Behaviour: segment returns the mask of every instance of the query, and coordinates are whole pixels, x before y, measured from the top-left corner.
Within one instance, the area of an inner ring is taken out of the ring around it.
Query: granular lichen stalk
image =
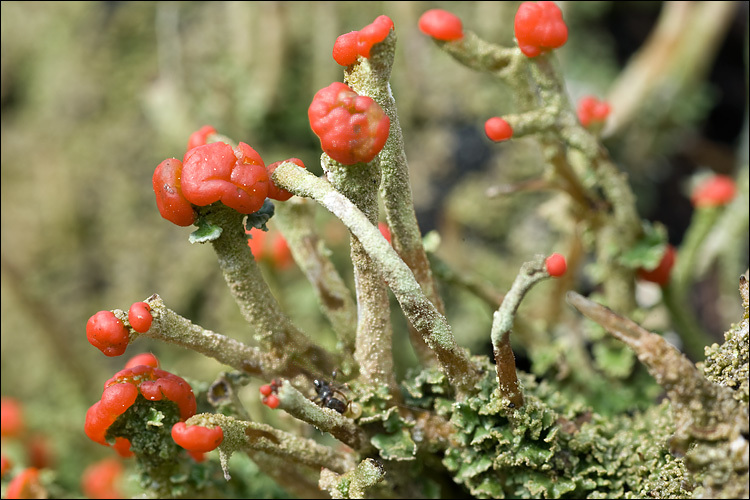
[[[447,320],[426,297],[413,274],[398,256],[379,231],[350,201],[335,191],[329,183],[290,163],[284,163],[277,168],[273,175],[274,182],[297,195],[312,198],[338,217],[358,239],[369,255],[378,265],[383,277],[401,305],[402,309],[409,320],[420,333],[427,344],[436,353],[439,362],[453,383],[462,391],[471,391],[480,374],[479,370],[475,367],[464,350],[457,345]]]

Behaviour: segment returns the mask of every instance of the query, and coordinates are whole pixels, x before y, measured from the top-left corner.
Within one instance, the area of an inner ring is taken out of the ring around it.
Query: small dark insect
[[[318,402],[321,406],[335,410],[339,413],[356,419],[361,415],[362,411],[360,404],[351,402],[341,390],[332,382],[328,382],[322,379],[314,379],[314,384],[318,395],[313,400]],[[337,373],[338,372],[334,371],[332,376],[334,381]]]
[[[339,390],[335,388],[332,384],[321,379],[315,379],[314,383],[317,393],[316,400],[323,406],[334,410],[341,414],[345,413],[350,403],[344,394]],[[336,397],[338,394],[340,398]]]

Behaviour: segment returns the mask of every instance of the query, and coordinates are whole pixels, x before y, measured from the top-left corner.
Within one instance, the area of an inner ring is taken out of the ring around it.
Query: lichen
[[[742,276],[740,282],[740,291],[744,313],[742,320],[737,324],[733,325],[725,334],[725,342],[720,345],[715,343],[705,348],[706,358],[699,366],[707,378],[715,383],[734,389],[734,399],[747,405],[749,401],[748,374],[750,355],[748,345],[748,281],[746,276]]]
[[[485,360],[483,365],[485,376],[478,384],[479,392],[463,401],[456,401],[444,375],[432,367],[412,375],[404,385],[408,404],[430,409],[449,420],[453,428],[444,451],[443,463],[456,481],[478,498],[745,498],[748,494],[747,388],[748,380],[748,303],[747,280],[743,278],[740,286],[745,310],[743,320],[726,332],[724,344],[709,347],[702,372],[662,339],[609,311],[609,327],[619,327],[619,337],[635,349],[639,358],[667,391],[669,398],[642,411],[604,416],[581,403],[573,401],[552,383],[519,372],[526,402],[522,408],[511,408],[496,386],[492,364]],[[685,375],[677,378],[664,372],[671,366]]]
[[[449,419],[454,428],[453,445],[445,450],[443,462],[457,482],[467,487],[471,494],[479,498],[672,498],[689,498],[689,492],[683,485],[687,483],[684,463],[669,453],[668,443],[674,428],[668,400],[639,413],[606,417],[592,412],[590,408],[571,401],[552,385],[526,374],[519,374],[527,401],[521,409],[507,410],[507,402],[496,388],[493,366],[487,361],[480,392],[460,403],[453,400],[444,376],[432,368],[413,375],[405,385],[410,404],[427,406]]]

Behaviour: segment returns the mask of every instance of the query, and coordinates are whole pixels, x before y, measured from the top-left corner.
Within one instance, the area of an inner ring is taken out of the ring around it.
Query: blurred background
[[[169,371],[209,383],[224,367],[191,352],[139,338],[122,358],[106,358],[85,340],[85,323],[97,310],[121,308],[158,292],[171,308],[206,328],[245,340],[252,337],[226,288],[210,246],[188,244],[189,228],[180,228],[159,217],[151,184],[152,171],[164,158],[182,156],[189,134],[208,123],[223,134],[253,146],[267,163],[298,156],[310,170],[319,174],[319,142],[308,126],[306,110],[316,90],[342,79],[342,69],[330,56],[337,35],[362,28],[382,13],[394,20],[398,43],[391,84],[405,138],[417,214],[423,233],[436,230],[442,238],[436,254],[455,272],[480,277],[497,290],[506,290],[520,264],[534,254],[554,252],[564,225],[554,222],[559,195],[543,191],[496,197],[486,196],[486,190],[539,177],[543,171],[533,138],[495,145],[484,136],[484,120],[513,111],[512,95],[492,77],[460,66],[417,29],[418,16],[430,8],[444,8],[461,17],[465,28],[494,43],[513,45],[513,18],[518,2],[1,2],[2,47],[0,101],[2,106],[1,131],[2,395],[22,400],[28,427],[43,435],[62,486],[73,491],[86,464],[112,452],[88,440],[83,433],[84,411],[101,396],[102,384],[134,354],[153,351]],[[712,16],[688,14],[676,29],[699,48],[675,64],[628,66],[653,34],[665,7],[662,2],[559,2],[570,31],[569,42],[557,52],[572,102],[587,94],[610,98],[613,109],[628,110],[605,141],[615,161],[629,176],[643,217],[667,225],[670,241],[678,246],[691,219],[690,189],[697,175],[714,172],[738,178],[742,196],[747,197],[748,2],[674,2],[678,4],[723,4],[725,9]],[[726,267],[716,267],[720,250],[707,263],[696,300],[704,328],[717,340],[740,312],[736,278],[748,267],[746,225]],[[294,266],[282,270],[264,263],[264,273],[297,324],[328,342],[330,331],[301,272]],[[446,290],[447,314],[461,344],[480,354],[486,350],[493,309],[471,293]],[[346,230],[323,211],[319,227],[342,274],[350,278]],[[402,316],[394,313],[398,343],[405,347],[400,373],[412,362]],[[627,78],[648,82],[641,93],[616,91]]]

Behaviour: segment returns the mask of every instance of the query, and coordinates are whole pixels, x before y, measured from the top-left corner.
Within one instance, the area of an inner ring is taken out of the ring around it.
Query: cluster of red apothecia
[[[514,22],[515,34],[520,51],[529,58],[534,58],[564,45],[567,41],[568,31],[559,8],[554,2],[543,1],[541,2],[523,2],[517,10]],[[461,20],[453,14],[441,9],[432,9],[427,11],[420,17],[419,27],[422,32],[438,40],[445,41],[460,41],[464,36]],[[577,113],[583,127],[603,123],[610,110],[608,103],[597,100],[594,96],[585,96],[579,103]],[[513,127],[502,117],[492,117],[485,122],[485,132],[488,138],[495,142],[507,141],[513,137]]]
[[[218,447],[224,438],[221,427],[186,426],[185,421],[196,413],[196,400],[191,387],[185,380],[178,376],[158,368],[159,364],[157,358],[148,352],[132,358],[121,371],[117,373],[105,383],[101,399],[92,405],[87,412],[84,429],[87,436],[94,441],[106,446],[110,446],[107,435],[109,429],[119,417],[135,404],[140,394],[146,401],[170,401],[175,404],[180,420],[172,426],[171,436],[177,444],[188,451],[198,462],[203,460],[203,454]],[[132,456],[129,439],[122,437],[116,437],[112,446],[122,457]]]
[[[284,201],[292,197],[291,193],[277,188],[269,178],[278,163],[266,167],[259,153],[243,141],[235,149],[224,141],[208,142],[217,131],[208,124],[191,135],[183,159],[169,158],[158,165],[153,174],[152,182],[158,208],[161,216],[179,226],[189,226],[197,220],[194,206],[200,207],[219,202],[244,214],[250,214],[259,210],[267,197]]]
[[[87,338],[90,343],[108,357],[113,357],[123,355],[130,341],[130,333],[123,321],[118,318],[112,311],[103,310],[96,313],[89,318],[86,327]],[[150,306],[145,302],[134,302],[128,312],[128,322],[133,330],[139,333],[147,332],[150,328],[153,320]]]
[[[279,387],[281,386],[281,381],[275,379],[269,384],[263,385],[258,389],[262,397],[261,401],[265,405],[272,409],[276,409],[279,405],[280,401],[277,395]]]
[[[217,131],[211,126],[205,126],[191,135],[186,153],[181,161],[175,158],[166,159],[156,167],[152,180],[158,209],[162,217],[179,226],[188,226],[196,222],[195,208],[219,202],[244,214],[256,213],[268,198],[280,201],[287,201],[293,194],[273,184],[271,174],[282,163],[288,161],[304,168],[304,163],[296,157],[266,165],[258,152],[243,141],[235,148],[224,142],[208,142]],[[308,110],[311,129],[320,139],[321,147],[332,159],[347,165],[370,162],[381,151],[389,135],[390,121],[378,104],[369,97],[359,95],[341,82],[335,82],[316,93]]]
[[[548,1],[526,2],[521,3],[516,13],[514,21],[515,38],[522,53],[528,57],[533,58],[560,47],[566,43],[568,36],[568,29],[562,17],[562,12],[554,2]],[[422,32],[438,40],[447,41],[461,40],[464,35],[461,21],[458,17],[451,13],[441,9],[432,9],[427,11],[420,17],[419,27]]]
[[[319,137],[323,151],[334,160],[346,165],[371,162],[383,148],[388,138],[390,130],[390,120],[380,106],[370,97],[359,95],[344,83],[335,82],[316,93],[308,110],[308,118],[313,132]]]
[[[105,383],[101,399],[92,405],[87,412],[84,430],[87,436],[94,441],[109,447],[106,434],[111,425],[135,403],[139,395],[150,401],[170,400],[177,405],[181,420],[185,420],[196,413],[196,401],[192,390],[188,383],[182,378],[158,368],[158,361],[152,354],[150,358],[142,357],[132,363],[128,363],[124,369],[118,372]],[[121,456],[131,456],[129,441],[125,438],[116,438],[114,446]]]
[[[519,48],[524,55],[530,58],[534,58],[560,47],[566,43],[568,36],[568,29],[562,17],[562,12],[554,2],[548,1],[526,2],[521,3],[515,15],[514,24],[515,35]],[[441,9],[432,9],[427,11],[420,17],[419,27],[422,32],[437,40],[448,42],[460,42],[464,37],[462,22],[458,17],[451,13]],[[504,119],[500,117],[492,117],[485,122],[485,132],[488,138],[495,142],[507,141],[513,137],[513,127]]]
[[[358,31],[353,31],[342,35],[338,37],[334,44],[332,54],[335,61],[342,66],[349,66],[353,64],[357,61],[358,56],[369,58],[372,47],[376,44],[384,41],[393,28],[394,24],[392,20],[387,16],[381,15],[370,24]]]
[[[514,24],[515,35],[519,48],[523,54],[530,58],[534,58],[565,45],[568,37],[568,30],[558,6],[552,1],[522,2],[515,15]],[[460,42],[464,36],[462,24],[459,18],[453,14],[441,9],[433,9],[425,12],[419,19],[419,27],[421,31],[437,40],[445,42]],[[726,176],[718,175],[710,178],[695,189],[691,197],[694,206],[698,209],[723,206],[731,201],[736,193],[736,185],[733,179]],[[580,98],[576,112],[581,125],[595,131],[601,128],[611,111],[610,104],[591,95]],[[640,279],[665,286],[669,283],[671,270],[675,263],[677,251],[673,245],[668,244],[658,265],[652,269],[639,269],[637,274]],[[485,132],[488,138],[496,142],[506,141],[513,137],[513,127],[502,117],[492,117],[485,122]],[[566,265],[563,257],[553,253],[546,261],[549,274],[557,277],[564,272]]]
[[[577,113],[580,123],[585,127],[599,127],[603,125],[610,112],[610,106],[607,102],[599,100],[594,96],[585,96],[579,100],[577,108]]]

